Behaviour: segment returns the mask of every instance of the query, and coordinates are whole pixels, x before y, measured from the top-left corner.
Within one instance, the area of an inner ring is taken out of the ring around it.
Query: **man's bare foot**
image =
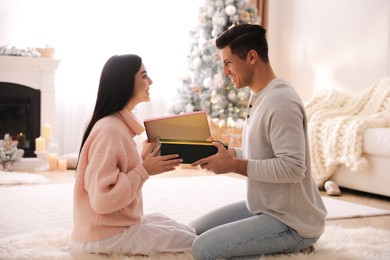
[[[341,194],[341,192],[338,185],[333,181],[329,180],[324,183],[324,187],[326,191],[326,194],[330,196],[340,196]]]

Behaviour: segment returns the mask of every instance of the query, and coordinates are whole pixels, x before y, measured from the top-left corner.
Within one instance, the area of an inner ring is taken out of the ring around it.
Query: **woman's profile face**
[[[148,75],[145,67],[142,63],[141,66],[139,70],[136,74],[135,77],[134,94],[132,98],[132,99],[135,103],[146,102],[150,101],[150,98],[149,87],[153,82]]]

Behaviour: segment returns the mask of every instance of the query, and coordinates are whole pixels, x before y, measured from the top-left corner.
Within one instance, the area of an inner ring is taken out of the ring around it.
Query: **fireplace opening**
[[[35,138],[40,137],[40,109],[41,95],[40,91],[29,87],[18,84],[5,82],[0,82],[0,139],[3,139],[5,134],[9,134],[12,139],[18,141],[17,147],[24,150],[24,157],[37,157],[34,153],[35,149]]]

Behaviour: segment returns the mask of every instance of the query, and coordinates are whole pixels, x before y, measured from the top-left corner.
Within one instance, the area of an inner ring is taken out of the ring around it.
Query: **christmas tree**
[[[188,74],[182,79],[182,85],[178,90],[178,94],[170,109],[173,114],[186,113],[196,111],[205,111],[216,125],[233,127],[237,124],[241,124],[245,118],[248,99],[251,91],[247,88],[238,90],[232,85],[231,80],[223,75],[223,69],[218,50],[215,46],[215,38],[226,29],[237,24],[246,23],[259,24],[260,22],[256,6],[250,6],[247,0],[205,0],[204,5],[199,8],[199,21],[196,27],[190,31],[190,52],[188,56]]]

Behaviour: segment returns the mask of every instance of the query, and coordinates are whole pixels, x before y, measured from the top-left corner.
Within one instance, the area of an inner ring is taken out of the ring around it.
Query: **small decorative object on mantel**
[[[21,160],[24,154],[24,150],[22,149],[18,149],[17,146],[17,141],[12,140],[12,138],[9,134],[5,134],[4,139],[5,140],[0,140],[0,170],[12,171],[14,162]]]
[[[46,58],[52,58],[50,59],[54,58],[55,49],[46,45],[46,47],[44,48],[38,48],[37,46],[36,50],[41,54],[41,57]]]
[[[6,45],[2,46],[0,46],[0,56],[14,56],[29,57],[40,58],[38,57],[54,59],[55,48],[51,47],[50,48],[47,44],[44,48],[38,48],[40,47],[34,48],[35,47],[19,48],[13,46],[10,48]]]
[[[5,44],[4,46],[0,46],[0,56],[12,56],[31,57],[39,57],[43,56],[34,48],[30,47],[24,49],[13,46],[14,47],[8,48]]]

